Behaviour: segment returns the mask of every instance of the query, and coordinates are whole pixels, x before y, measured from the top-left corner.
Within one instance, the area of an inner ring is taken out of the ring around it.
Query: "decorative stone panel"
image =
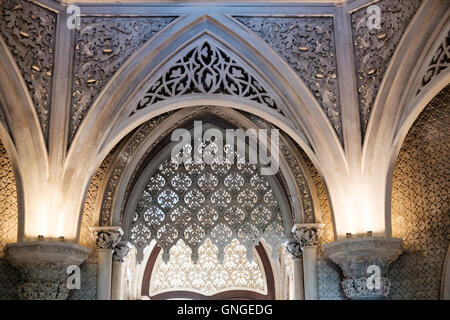
[[[16,182],[12,166],[7,153],[3,145],[0,140],[0,258],[4,256],[3,249],[7,243],[12,243],[17,241],[18,212],[17,203]]]
[[[398,0],[384,0],[370,4],[378,5],[381,10],[381,27],[379,30],[375,28],[369,29],[367,25],[367,19],[374,13],[367,13],[367,7],[363,7],[351,15],[354,43],[354,48],[356,63],[357,82],[359,99],[362,133],[365,134],[370,115],[377,93],[385,72],[397,46],[407,27],[423,0],[410,0],[406,1]]]
[[[35,107],[45,136],[48,130],[48,123],[50,106],[53,66],[54,63],[53,54],[56,20],[56,13],[30,2],[19,0],[0,0],[0,33],[8,46],[12,54],[28,88]]]
[[[76,35],[74,76],[72,94],[72,115],[71,134],[72,138],[91,105],[104,86],[129,57],[157,33],[173,21],[176,17],[125,17],[121,18],[115,17],[82,17],[81,22],[81,28]]]
[[[234,17],[269,44],[291,66],[310,89],[330,120],[339,137],[342,137],[340,104],[338,95],[333,22],[332,18],[319,17],[315,18],[307,17],[292,18],[282,17]]]
[[[414,123],[405,139],[396,164],[393,176],[392,193],[392,221],[393,237],[402,237],[403,241],[404,252],[397,261],[392,264],[388,276],[391,280],[392,286],[391,299],[439,299],[443,266],[450,241],[450,219],[449,196],[450,149],[449,143],[450,139],[450,86],[447,86],[436,96],[422,112]]]

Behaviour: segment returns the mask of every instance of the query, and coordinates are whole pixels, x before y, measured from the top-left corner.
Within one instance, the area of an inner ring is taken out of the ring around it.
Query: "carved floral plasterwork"
[[[162,260],[161,254],[156,260],[150,283],[150,293],[152,296],[161,293],[175,290],[192,291],[209,296],[228,290],[249,290],[266,295],[267,289],[267,285],[264,276],[264,268],[259,258],[252,262],[247,261],[246,254],[246,248],[235,239],[225,249],[224,261],[221,264],[217,259],[218,248],[208,239],[199,249],[199,260],[195,265],[191,259],[191,249],[181,239],[170,251],[170,260],[166,265]]]
[[[242,97],[274,110],[283,115],[281,108],[281,103],[275,99],[263,85],[244,65],[239,62],[223,49],[211,42],[205,41],[199,43],[196,47],[184,54],[172,64],[168,70],[150,86],[145,95],[139,102],[131,114],[132,115],[148,106],[170,98],[191,94],[219,94]]]
[[[397,46],[407,27],[423,0],[411,0],[407,1],[397,0],[385,0],[373,3],[381,8],[381,27],[379,30],[375,28],[369,29],[367,25],[367,21],[369,17],[374,12],[367,12],[366,6],[351,14],[356,65],[357,81],[361,120],[361,128],[364,135],[369,119],[370,115],[377,93],[385,72]]]
[[[340,104],[338,95],[333,22],[332,18],[322,18],[300,17],[296,18],[254,17],[234,17],[265,41],[279,54],[283,57],[310,89],[327,115],[338,135],[342,138],[340,113]]]
[[[450,30],[446,36],[438,47],[429,63],[429,64],[420,84],[420,86],[417,93],[420,93],[421,90],[432,81],[432,79],[439,75],[442,71],[448,68],[450,64]]]
[[[176,17],[101,17],[82,17],[81,22],[81,28],[76,34],[74,77],[72,92],[72,115],[71,134],[72,138],[91,105],[103,87],[130,56],[157,33],[173,21]]]
[[[53,55],[54,42],[56,22],[56,14],[53,12],[31,2],[19,0],[0,0],[0,33],[8,46],[24,79],[26,85],[29,91],[33,102],[45,136],[47,135],[50,106],[53,66],[54,62]]]

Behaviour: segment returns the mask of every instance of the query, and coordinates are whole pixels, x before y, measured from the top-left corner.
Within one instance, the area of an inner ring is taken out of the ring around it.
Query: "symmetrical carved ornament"
[[[424,76],[423,77],[419,88],[417,94],[429,83],[430,83],[432,79],[439,75],[443,70],[447,69],[450,65],[450,30],[444,39],[435,52],[431,60],[430,61]]]
[[[118,243],[114,248],[113,257],[113,261],[122,262],[124,262],[125,257],[127,256],[130,251],[130,248],[127,243]]]
[[[89,249],[70,243],[44,242],[31,242],[8,244],[5,249],[7,260],[13,265],[21,271],[22,280],[18,289],[19,298],[23,300],[65,300],[69,294],[69,289],[67,285],[67,267],[71,265],[79,265],[85,261],[89,254]]]
[[[97,246],[100,249],[106,249],[113,250],[120,241],[123,235],[123,230],[119,227],[110,226],[112,227],[91,227],[90,229],[91,231]]]
[[[291,146],[284,139],[280,139],[279,145],[281,153],[288,164],[293,175],[299,191],[300,199],[302,203],[303,212],[302,212],[305,223],[314,223],[315,219],[314,211],[315,212],[311,188],[306,177],[307,173],[304,171],[308,168],[305,168],[300,161],[301,155]],[[268,129],[275,129],[275,127],[270,123],[254,115],[248,115],[248,118],[254,122],[259,128]],[[288,189],[287,184],[284,180],[283,182],[286,192]],[[291,202],[292,203],[292,195],[289,194]],[[293,217],[293,221],[295,221],[295,217]],[[297,198],[297,195],[293,196]]]
[[[286,250],[289,254],[292,259],[297,259],[302,258],[302,252],[300,244],[297,240],[293,239],[291,239],[285,243],[285,246]]]
[[[195,47],[177,59],[163,75],[153,83],[131,113],[130,116],[143,109],[149,106],[173,97],[177,97],[190,94],[219,95],[238,96],[260,104],[278,112],[283,115],[281,104],[267,89],[244,65],[239,62],[223,49],[212,42],[208,41],[202,41]]]
[[[305,223],[305,224],[295,224],[292,230],[294,237],[300,245],[301,248],[308,247],[317,246],[325,224]]]
[[[138,260],[143,255],[139,253],[154,239],[163,250],[163,259],[168,262],[170,249],[181,239],[192,249],[192,259],[197,262],[199,246],[208,238],[218,247],[218,260],[223,261],[225,248],[235,238],[246,247],[249,259],[253,258],[253,247],[263,238],[272,248],[275,256],[278,247],[284,240],[286,234],[280,206],[280,199],[269,180],[259,172],[258,167],[243,159],[237,159],[234,164],[225,160],[208,164],[201,162],[197,163],[193,161],[180,164],[172,161],[169,154],[153,171],[137,202],[130,228],[130,240],[138,249]],[[207,141],[204,152],[218,147],[215,142]],[[224,146],[224,154],[235,152]]]
[[[385,72],[397,46],[403,34],[412,18],[421,4],[422,0],[411,0],[407,1],[397,0],[383,0],[375,3],[381,9],[381,20],[380,29],[367,27],[367,21],[372,13],[367,11],[367,7],[363,7],[352,14],[352,23],[356,64],[357,80],[362,130],[364,135],[369,119],[370,115],[377,93]]]
[[[74,77],[72,92],[72,115],[71,134],[72,138],[92,103],[105,85],[128,58],[157,33],[175,19],[174,17],[83,17],[81,21],[81,28],[76,34]]]
[[[283,57],[310,89],[325,112],[337,133],[341,137],[340,103],[338,95],[333,22],[332,18],[316,17],[298,17],[294,18],[280,17],[234,17],[265,41],[279,54]]]
[[[388,297],[390,290],[390,282],[386,275],[390,264],[398,258],[402,251],[401,239],[397,238],[384,238],[369,237],[365,238],[346,239],[323,245],[325,256],[341,267],[344,275],[344,279],[341,284],[345,294],[349,299],[374,298],[379,298]],[[371,287],[368,283],[369,278],[373,277],[373,273],[375,269],[379,269],[379,274],[375,274],[378,278],[375,285]]]
[[[20,0],[0,0],[0,33],[14,56],[17,65],[29,90],[35,107],[45,136],[47,131],[50,106],[53,66],[54,63],[53,54],[56,20],[56,14],[53,12],[31,2]]]

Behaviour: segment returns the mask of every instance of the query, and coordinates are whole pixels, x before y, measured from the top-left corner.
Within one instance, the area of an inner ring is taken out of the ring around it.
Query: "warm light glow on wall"
[[[53,240],[58,241],[61,236],[70,241],[76,239],[76,233],[77,227],[76,215],[67,214],[71,211],[77,212],[73,205],[74,201],[57,186],[49,186],[40,185],[40,193],[27,193],[34,195],[27,198],[25,205],[25,236],[26,240],[37,240],[39,235],[43,236],[45,241],[49,241]]]
[[[338,192],[330,193],[335,218],[336,232],[339,239],[345,238],[347,233],[351,233],[354,236],[358,236],[367,235],[367,231],[372,231],[373,235],[384,235],[385,231],[385,214],[384,199],[385,191],[376,186],[377,181],[368,177],[360,176],[348,177]]]

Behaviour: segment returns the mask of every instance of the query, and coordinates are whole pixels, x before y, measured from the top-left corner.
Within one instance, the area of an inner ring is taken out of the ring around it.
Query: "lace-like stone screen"
[[[284,241],[286,234],[277,195],[281,194],[272,188],[274,177],[261,175],[258,166],[251,164],[246,160],[237,160],[232,163],[224,156],[223,162],[213,161],[210,165],[204,162],[188,161],[179,164],[171,159],[170,153],[151,175],[137,203],[130,229],[130,239],[141,254],[137,259],[142,260],[142,251],[154,238],[163,251],[163,261],[169,261],[169,251],[181,238],[192,251],[192,261],[198,261],[198,248],[208,237],[218,249],[218,261],[224,261],[224,248],[235,239],[246,248],[249,261],[253,260],[253,248],[262,238],[272,249],[273,256],[276,257],[279,245]],[[227,149],[225,144],[224,152],[235,152]]]
[[[224,263],[220,263],[217,258],[218,249],[208,238],[199,249],[199,259],[197,264],[194,264],[191,259],[191,249],[180,239],[175,246],[170,249],[170,259],[167,264],[163,262],[161,253],[158,257],[155,263],[150,281],[150,296],[154,296],[171,291],[186,291],[198,293],[207,296],[211,296],[223,292],[231,290],[248,290],[265,295],[267,292],[267,285],[264,273],[264,268],[258,254],[253,262],[249,262],[246,257],[246,250],[235,238],[225,249]]]

